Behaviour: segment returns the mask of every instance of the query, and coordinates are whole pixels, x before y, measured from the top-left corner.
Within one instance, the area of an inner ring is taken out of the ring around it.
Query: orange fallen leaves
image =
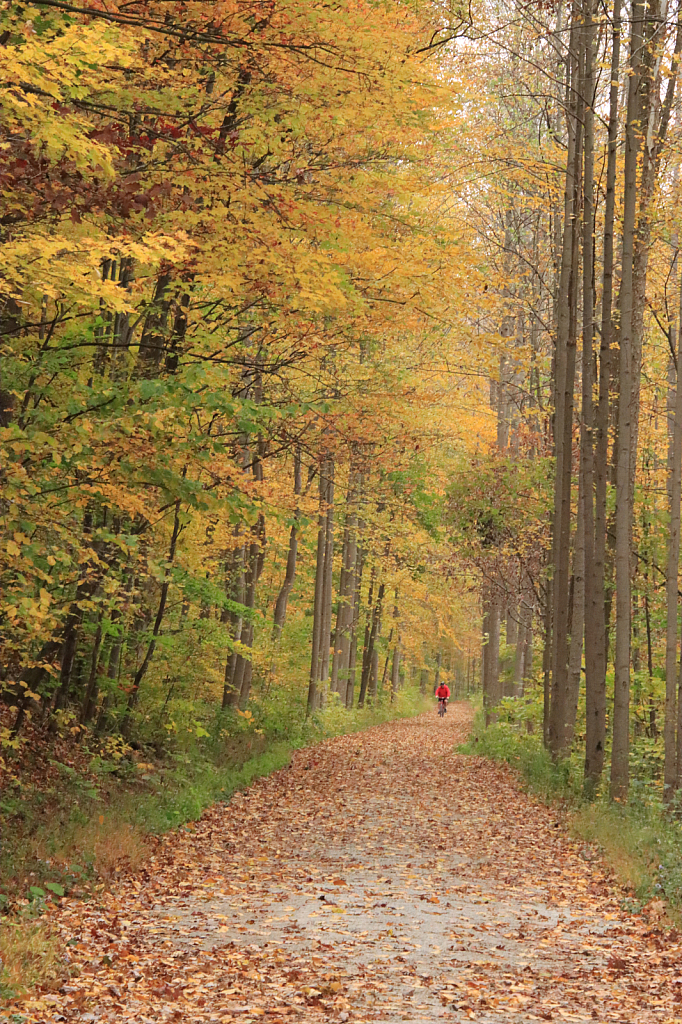
[[[295,756],[290,766],[208,811],[197,825],[167,836],[145,871],[126,879],[91,903],[65,898],[53,917],[68,945],[73,976],[57,993],[38,993],[9,1007],[28,1023],[81,1021],[87,1024],[165,1021],[220,1022],[351,1021],[445,1019],[459,1020],[672,1022],[681,1016],[680,937],[653,928],[648,920],[620,912],[620,897],[596,862],[588,863],[557,825],[553,812],[522,795],[509,769],[453,752],[468,726],[469,709],[451,705],[452,717],[441,723],[433,716],[381,726],[358,736],[338,738]]]

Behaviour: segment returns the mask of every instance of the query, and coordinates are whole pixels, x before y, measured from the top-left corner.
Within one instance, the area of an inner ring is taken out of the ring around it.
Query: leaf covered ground
[[[71,978],[57,993],[38,993],[4,1008],[5,1020],[109,1022],[269,1022],[477,1020],[481,1022],[551,1020],[671,1023],[682,1018],[682,942],[674,932],[664,933],[646,917],[620,909],[625,894],[610,883],[592,850],[570,840],[553,812],[524,795],[507,767],[454,752],[469,728],[470,708],[452,705],[444,721],[433,714],[383,725],[363,733],[339,737],[295,754],[290,766],[261,781],[226,804],[213,806],[197,824],[169,835],[142,872],[126,878],[95,900],[63,899],[53,918],[69,953]]]

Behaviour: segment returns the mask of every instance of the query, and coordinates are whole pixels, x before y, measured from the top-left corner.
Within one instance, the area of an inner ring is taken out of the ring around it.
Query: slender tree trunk
[[[319,503],[317,547],[313,615],[312,640],[311,663],[307,704],[307,714],[312,713],[316,708],[317,686],[319,675],[319,661],[321,644],[324,591],[324,569],[326,534],[326,505],[327,483],[324,464],[320,467],[319,482]]]
[[[356,676],[357,644],[360,618],[362,580],[364,564],[364,546],[359,543],[356,558],[355,583],[353,601],[348,668],[345,702],[348,709],[353,707]],[[361,536],[364,529],[364,523],[358,521],[358,536]]]
[[[392,658],[391,675],[391,702],[394,702],[399,688],[400,672],[400,641],[399,618],[399,591],[397,586],[395,590],[394,610],[393,614],[394,622],[394,631],[395,639]]]
[[[486,725],[490,725],[494,718],[494,710],[501,696],[499,670],[500,618],[500,599],[495,591],[486,595],[484,602],[483,631],[484,636],[483,651],[483,688],[484,706],[486,713]]]
[[[103,613],[100,612],[98,623],[93,645],[88,682],[82,705],[81,714],[81,723],[85,724],[92,719],[97,701],[98,688],[97,685],[97,672],[102,640],[102,623]]]
[[[243,544],[235,549],[231,557],[228,572],[227,590],[229,598],[236,604],[244,606],[246,581],[245,576],[245,568],[246,548]],[[236,674],[238,659],[238,652],[233,649],[229,654],[226,660],[224,675],[222,709],[238,706],[241,686],[241,680],[236,680]],[[243,613],[235,608],[226,610],[226,616],[231,625],[232,642],[241,643],[244,625]]]
[[[358,706],[364,706],[365,701],[368,690],[371,696],[376,697],[376,658],[378,658],[378,651],[376,647],[376,641],[381,629],[383,599],[386,585],[382,582],[378,589],[377,599],[372,610],[371,624],[363,661],[363,672]]]
[[[568,701],[567,706],[566,733],[567,749],[573,744],[580,690],[583,644],[583,636],[585,621],[585,568],[586,556],[584,504],[584,484],[580,488],[578,515],[574,545],[573,592],[572,620],[569,659]]]
[[[553,585],[553,580],[549,577],[546,584],[544,618],[543,672],[543,744],[545,748],[549,749],[550,725],[551,685],[552,639]]]
[[[672,379],[669,423],[669,525],[666,576],[666,675],[664,737],[664,801],[669,802],[678,784],[678,762],[676,735],[677,722],[678,606],[679,563],[680,549],[680,522],[682,483],[682,380],[679,361],[682,348],[679,343],[680,332],[677,324],[672,323],[669,328],[670,356]],[[676,279],[679,250],[675,254],[673,271]]]
[[[251,539],[248,545],[244,545],[244,606],[250,613],[241,625],[240,643],[244,648],[252,649],[254,638],[254,614],[256,606],[257,585],[264,566],[266,539],[265,516],[259,512],[256,523],[250,528]],[[230,701],[233,706],[239,705],[244,708],[249,699],[252,681],[253,667],[252,656],[238,652],[235,660]],[[264,449],[263,442],[259,438],[257,446],[257,455],[252,457],[252,475],[258,483],[263,483],[263,463]],[[255,386],[255,400],[260,402],[260,383]]]
[[[387,652],[384,661],[384,666],[381,678],[381,681],[378,687],[378,693],[382,695],[388,678],[388,669],[392,654],[392,648],[393,628],[391,628],[387,643]]]
[[[315,585],[311,663],[307,708],[307,714],[313,713],[318,705],[320,693],[320,681],[324,678],[325,652],[326,645],[326,662],[328,666],[331,611],[329,604],[331,596],[331,567],[333,554],[333,463],[329,458],[324,460],[320,469],[319,484],[319,494],[320,508],[318,516],[318,532]]]
[[[371,653],[370,680],[369,678],[368,696],[371,704],[376,705],[378,686],[378,648],[374,646]]]
[[[564,209],[564,231],[559,293],[556,347],[555,447],[556,453],[553,536],[554,572],[553,646],[552,659],[552,686],[549,727],[550,750],[555,758],[563,756],[568,742],[569,662],[569,587],[572,462],[572,440],[577,322],[578,210],[582,157],[582,115],[578,103],[583,74],[583,36],[580,27],[580,11],[577,2],[573,4],[569,48],[569,76],[568,141]]]
[[[354,505],[358,486],[352,466],[349,477],[342,551],[342,560],[336,624],[334,638],[330,689],[338,693],[344,704],[346,694],[350,648],[350,636],[352,629],[354,609],[355,577],[357,554],[357,518]]]
[[[297,500],[294,517],[295,521],[291,526],[287,561],[284,580],[276,601],[274,610],[273,639],[279,639],[286,620],[288,599],[293,585],[296,573],[299,529],[298,525],[299,511]],[[296,500],[300,497],[302,488],[301,473],[301,463],[300,450],[296,449],[294,460],[294,493]]]
[[[652,208],[658,177],[661,150],[666,137],[676,91],[682,40],[682,0],[678,0],[673,21],[677,26],[671,57],[670,73],[665,73],[667,84],[662,103],[661,96],[664,73],[663,69],[665,25],[668,14],[669,0],[649,0],[642,8],[645,13],[644,34],[639,67],[639,122],[638,143],[641,147],[641,158],[638,170],[637,197],[638,210],[634,244],[632,279],[631,401],[630,504],[633,509],[639,430],[640,388],[646,288],[653,221]]]
[[[606,651],[607,646],[605,608],[606,602],[605,577],[607,517],[608,444],[609,430],[609,391],[610,387],[613,289],[615,192],[617,167],[619,78],[621,30],[620,0],[615,0],[613,15],[610,102],[604,219],[601,336],[599,368],[599,397],[595,423],[594,474],[594,535],[591,579],[586,604],[587,621],[585,658],[586,678],[586,726],[585,781],[588,790],[594,790],[602,774],[605,752],[606,720]]]
[[[524,682],[526,677],[525,670],[525,659],[531,615],[530,599],[527,594],[523,593],[519,605],[519,621],[516,641],[513,677],[513,696],[518,697],[523,696]]]
[[[245,593],[244,604],[253,615],[256,605],[256,593],[257,585],[260,574],[259,567],[261,551],[259,542],[254,539],[249,546],[247,566],[245,574]],[[237,702],[241,707],[245,706],[249,699],[252,680],[253,664],[251,657],[240,653],[237,657],[234,680],[234,693],[238,695]],[[242,628],[241,643],[247,648],[252,649],[254,637],[254,623],[252,618],[245,622]]]
[[[334,517],[334,463],[330,458],[329,463],[328,503],[325,530],[325,552],[323,594],[323,612],[319,680],[323,685],[321,692],[323,699],[326,692],[326,683],[329,678],[330,656],[332,639],[331,635],[333,590]]]
[[[523,685],[521,697],[525,691],[527,683],[531,682],[533,670],[533,615],[530,609],[529,620],[526,631],[526,639],[524,652],[523,675]]]
[[[622,801],[627,799],[629,783],[629,736],[631,605],[630,559],[631,503],[632,378],[633,312],[633,263],[637,201],[637,164],[640,145],[640,128],[641,108],[639,100],[640,72],[644,7],[642,0],[632,0],[630,61],[625,148],[623,221],[622,235],[623,245],[620,305],[619,404],[617,453],[616,532],[616,636],[612,750],[610,795],[612,799]]]
[[[172,532],[167,562],[156,615],[151,635],[144,658],[136,673],[129,693],[128,706],[122,725],[122,732],[125,732],[129,722],[130,714],[137,702],[141,682],[146,673],[154,653],[164,616],[171,580],[170,571],[175,559],[178,538],[181,530],[180,515],[180,499],[176,499]]]
[[[585,19],[584,134],[583,235],[583,326],[581,435],[582,569],[584,597],[583,606],[586,677],[586,718],[595,712],[587,698],[587,690],[594,687],[595,656],[604,643],[598,618],[592,614],[598,605],[603,612],[603,581],[601,594],[597,588],[594,569],[595,539],[594,408],[593,402],[594,380],[594,241],[595,219],[594,178],[594,107],[595,85],[594,57],[595,43],[594,0],[585,0]],[[575,692],[575,655],[572,663],[573,688]],[[591,675],[589,687],[587,681],[588,661]],[[580,684],[580,665],[578,665],[577,691]],[[618,68],[614,68],[617,83]]]

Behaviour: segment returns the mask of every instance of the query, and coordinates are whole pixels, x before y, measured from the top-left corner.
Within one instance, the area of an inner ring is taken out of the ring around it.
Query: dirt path
[[[67,902],[59,917],[80,975],[56,995],[22,1008],[30,1020],[105,1022],[195,1021],[218,1022],[401,1021],[476,1020],[486,1024],[540,1020],[663,1022],[682,1021],[682,948],[618,909],[622,896],[608,885],[600,868],[582,858],[585,851],[567,838],[550,811],[522,796],[506,768],[453,753],[455,744],[465,737],[470,711],[454,705],[443,722],[434,715],[387,725],[299,752],[290,766],[206,814],[199,824],[168,838],[146,873],[121,883],[97,905]]]

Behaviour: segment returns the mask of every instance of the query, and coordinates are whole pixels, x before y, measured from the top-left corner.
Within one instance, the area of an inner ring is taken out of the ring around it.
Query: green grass
[[[13,789],[2,794],[0,813],[3,842],[0,852],[0,910],[6,910],[0,921],[0,997],[9,998],[37,984],[49,984],[66,974],[60,961],[58,940],[42,918],[47,904],[70,890],[86,895],[102,889],[117,873],[138,869],[149,854],[155,837],[199,818],[207,807],[219,801],[228,801],[233,794],[288,764],[294,750],[332,736],[360,731],[389,720],[415,715],[430,707],[431,701],[414,692],[400,692],[397,701],[349,711],[332,699],[320,714],[268,736],[251,726],[235,737],[227,735],[224,720],[191,749],[178,749],[153,763],[132,760],[121,744],[110,744],[115,756],[93,758],[86,774],[62,764],[58,784],[41,789],[40,784],[16,781]]]
[[[677,923],[682,917],[682,826],[678,809],[665,809],[661,802],[656,760],[651,754],[649,741],[633,747],[631,762],[633,778],[630,801],[625,807],[608,801],[608,778],[604,779],[601,791],[590,802],[582,790],[582,754],[578,751],[559,763],[553,762],[536,731],[530,734],[525,731],[525,723],[501,721],[485,729],[482,713],[478,712],[470,738],[461,748],[462,752],[504,761],[517,770],[527,790],[547,803],[560,804],[568,813],[569,827],[575,837],[600,846],[607,863],[618,879],[633,895],[633,908],[664,900],[670,917]]]
[[[424,710],[424,698],[412,692],[402,692],[397,701],[349,711],[332,699],[320,714],[270,735],[248,723],[240,735],[229,734],[224,717],[190,747],[179,747],[160,758],[152,758],[111,743],[111,756],[93,755],[85,771],[52,762],[52,776],[49,786],[40,779],[17,779],[0,797],[0,827],[4,836],[0,852],[0,908],[21,899],[53,899],[49,889],[41,897],[31,890],[52,884],[67,890],[87,888],[144,862],[153,837],[200,817],[205,808],[216,802],[229,800],[232,794],[287,764],[294,750],[332,736],[362,730],[391,719],[414,715]]]
[[[61,945],[58,935],[45,921],[30,917],[20,916],[13,920],[3,919],[0,929],[0,998],[13,999],[39,984],[45,985],[60,981],[64,976],[64,966],[61,954]]]

